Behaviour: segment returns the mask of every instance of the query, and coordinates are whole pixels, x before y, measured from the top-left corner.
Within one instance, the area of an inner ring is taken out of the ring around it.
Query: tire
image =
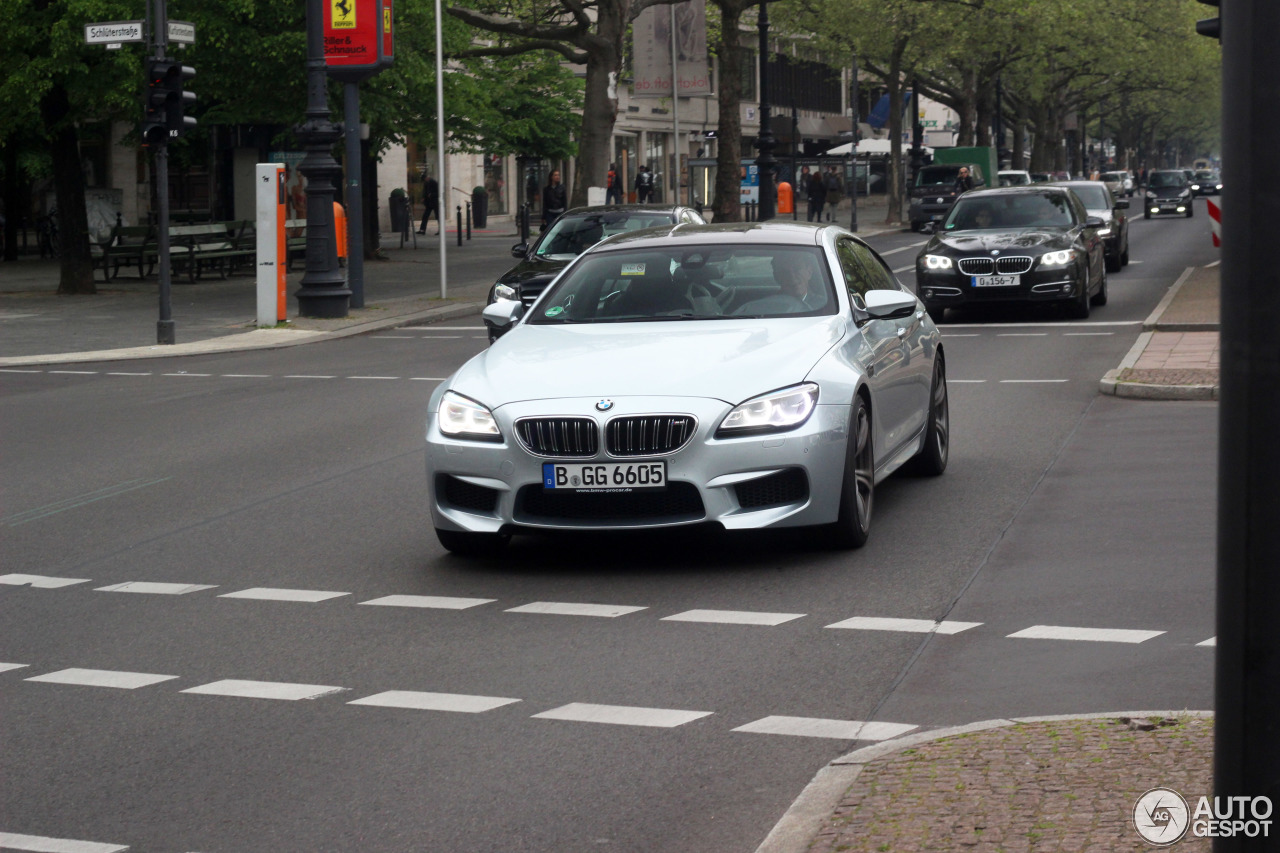
[[[510,539],[510,535],[453,531],[436,528],[436,535],[441,544],[447,551],[462,556],[495,556],[504,550]]]
[[[924,446],[903,468],[907,473],[919,476],[939,476],[946,470],[949,454],[949,402],[946,383],[945,364],[942,356],[937,356],[935,362]]]
[[[1190,206],[1189,204],[1186,214],[1185,213],[1186,218],[1192,218],[1194,214],[1194,199],[1193,202]]]
[[[1109,268],[1104,271],[1098,292],[1090,299],[1090,304],[1094,306],[1103,306],[1107,304],[1108,298],[1108,278],[1106,273],[1110,271]]]
[[[1070,305],[1069,310],[1070,316],[1076,319],[1088,319],[1091,311],[1091,299],[1089,293],[1089,283],[1087,273],[1086,278],[1082,285],[1080,293]]]
[[[851,430],[845,458],[840,500],[837,520],[825,530],[829,546],[840,549],[855,549],[864,545],[868,538],[874,495],[874,450],[872,436],[870,411],[864,399],[859,394],[855,399],[851,415]]]
[[[1123,264],[1120,255],[1108,256],[1105,259],[1105,264],[1107,272],[1119,272]]]
[[[1127,266],[1130,262],[1130,252],[1127,238],[1125,244],[1121,257],[1121,262],[1122,266]]]
[[[1144,219],[1149,220],[1151,219],[1151,215],[1150,212],[1144,212]]]

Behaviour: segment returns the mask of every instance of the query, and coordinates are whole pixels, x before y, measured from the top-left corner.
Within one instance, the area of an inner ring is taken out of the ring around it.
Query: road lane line
[[[86,371],[64,370],[49,370],[49,374],[83,375],[96,375],[99,371]]]
[[[96,591],[119,592],[145,594],[176,595],[216,588],[216,585],[168,583],[160,582],[125,582],[94,589]]]
[[[372,376],[359,375],[355,376],[349,376],[348,379],[359,380],[397,380],[401,377],[391,376]]]
[[[1069,323],[1053,322],[1019,322],[997,323],[972,323],[968,324],[960,323],[947,323],[945,327],[949,329],[960,328],[964,329],[971,328],[986,329],[1032,327],[1073,328],[1102,327],[1139,326],[1143,324],[1144,320],[1135,320],[1131,321],[1074,321]]]
[[[898,274],[909,271],[915,269],[915,265],[914,264],[910,266],[892,270],[893,274]]]
[[[717,610],[690,610],[663,618],[659,621],[674,621],[721,624],[739,624],[773,626],[801,618],[807,614],[781,613]]]
[[[1009,638],[1044,639],[1078,641],[1133,643],[1140,643],[1165,633],[1165,631],[1134,630],[1128,629],[1103,629],[1061,626],[1036,625],[1008,635]]]
[[[222,374],[221,378],[271,378],[271,375],[265,374]]]
[[[0,663],[0,672],[5,672],[28,667],[28,664],[6,663]]]
[[[408,326],[404,327],[395,327],[400,331],[429,331],[444,330],[453,331],[457,330],[468,331],[483,331],[487,330],[487,326],[444,326],[431,325],[423,327]]]
[[[76,668],[71,668],[24,679],[33,682],[102,687],[121,689],[135,689],[178,678],[178,676],[134,672]]]
[[[39,374],[45,372],[42,370],[5,368],[0,370],[0,373],[33,374]]]
[[[1115,332],[1065,332],[1062,336],[1113,336]]]
[[[534,714],[533,718],[620,725],[672,728],[710,715],[714,712],[707,712],[624,706],[572,703],[545,712]]]
[[[313,603],[320,602],[334,598],[351,595],[347,592],[270,588],[251,588],[221,595],[217,597],[244,599]]]
[[[349,702],[347,704],[462,713],[480,713],[508,705],[520,702],[520,699],[472,695],[408,691],[387,691]]]
[[[332,379],[336,376],[330,375],[287,375],[282,378],[291,379]]]
[[[112,376],[151,376],[152,372],[109,372],[105,375]]]
[[[1048,332],[1022,332],[1018,333],[997,333],[996,337],[1040,337],[1047,336]]]
[[[12,833],[0,832],[0,849],[27,851],[34,853],[118,853],[129,850],[128,845],[122,845]]]
[[[206,378],[212,376],[212,374],[204,373],[193,373],[182,371],[184,372],[168,373],[161,374],[162,376],[171,377],[197,377]]]
[[[197,686],[179,692],[195,694],[225,696],[241,698],[257,698],[290,701],[313,699],[342,692],[350,688],[308,684],[227,679]]]
[[[34,588],[52,589],[90,582],[91,579],[81,579],[54,577],[26,574],[7,574],[0,576],[0,584],[20,586],[29,585]]]
[[[164,477],[150,480],[134,479],[50,504],[0,519],[0,524],[16,526],[128,492],[167,481],[171,477]]]
[[[1216,647],[1216,636],[1196,644],[1197,647]]]
[[[913,249],[925,245],[928,241],[926,240],[893,249],[877,252],[882,257]]]
[[[647,609],[647,607],[593,604],[548,602],[535,602],[509,609],[504,612],[513,613],[528,613],[554,615],[565,615],[613,618]]]
[[[844,740],[864,740],[881,741],[899,736],[918,727],[914,725],[882,722],[870,722],[784,716],[770,716],[731,730],[737,732],[828,738]]]
[[[411,377],[409,381],[436,381],[434,382],[444,381],[445,378],[431,377]]]
[[[364,605],[461,610],[497,601],[493,599],[410,595],[390,595],[381,598],[360,602]]]
[[[982,384],[987,382],[987,380],[959,379],[947,378],[947,384]]]
[[[998,381],[1002,384],[1057,384],[1070,382],[1066,379],[1006,379]]]
[[[984,623],[943,620],[913,619],[880,617],[853,617],[824,627],[825,628],[908,632],[917,633],[933,633],[953,635],[982,625]]]

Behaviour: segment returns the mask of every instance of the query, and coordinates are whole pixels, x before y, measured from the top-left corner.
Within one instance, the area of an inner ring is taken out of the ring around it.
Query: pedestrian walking
[[[617,170],[616,164],[610,164],[609,170],[607,175],[606,196],[606,204],[622,204],[622,199],[621,178]]]
[[[826,185],[824,177],[820,169],[810,175],[807,184],[807,198],[808,202],[807,221],[812,222],[816,220],[821,222],[821,213],[826,200]]]
[[[647,166],[642,164],[638,168],[637,175],[635,181],[635,188],[637,195],[637,201],[643,204],[651,201],[654,191],[654,176]]]
[[[826,221],[833,221],[835,212],[840,200],[842,188],[842,182],[835,166],[829,166],[825,177],[826,191]]]
[[[566,190],[562,183],[559,170],[552,170],[549,176],[547,185],[543,188],[542,193],[541,229],[545,231],[549,225],[567,209],[567,195]]]
[[[429,171],[424,170],[423,177],[423,215],[417,234],[426,234],[427,222],[434,212],[437,222],[437,235],[442,224],[439,207],[439,186],[437,180],[431,176]]]

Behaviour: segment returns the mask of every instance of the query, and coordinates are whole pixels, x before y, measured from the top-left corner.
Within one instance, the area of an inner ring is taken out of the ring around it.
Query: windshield
[[[1158,172],[1153,172],[1149,175],[1148,184],[1150,188],[1167,188],[1182,187],[1186,186],[1186,176],[1181,172]]]
[[[555,260],[570,260],[604,238],[622,232],[673,224],[673,216],[665,211],[639,211],[598,212],[560,218],[538,244],[535,253],[537,257]]]
[[[999,172],[999,177],[1002,184],[1014,186],[1029,185],[1032,179],[1028,173],[1020,171]]]
[[[1196,179],[1204,181],[1209,181],[1216,180],[1216,175],[1214,172],[1207,170],[1196,171]]]
[[[919,187],[944,185],[949,187],[955,184],[961,165],[934,165],[921,168],[917,175],[915,186]]]
[[[606,251],[586,257],[570,270],[538,304],[529,324],[537,325],[804,317],[834,314],[837,306],[832,283],[821,249],[814,247],[748,245],[740,246],[689,246]]]
[[[1075,224],[1075,216],[1065,193],[1050,193],[1028,192],[973,197],[962,196],[952,210],[944,226],[945,231],[958,231],[992,229],[1041,228],[1068,228]]]
[[[1110,200],[1105,188],[1094,186],[1075,186],[1070,187],[1088,210],[1107,210],[1111,208]]]
[[[1123,183],[1126,177],[1125,173],[1121,172],[1107,172],[1102,174],[1101,179],[1106,182],[1115,183]]]

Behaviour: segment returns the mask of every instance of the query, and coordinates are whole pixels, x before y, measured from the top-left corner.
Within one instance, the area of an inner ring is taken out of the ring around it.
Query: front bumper
[[[1066,266],[1041,269],[1034,265],[1031,271],[1019,275],[1019,283],[1015,286],[986,287],[973,285],[973,276],[964,275],[957,270],[928,270],[917,264],[917,294],[929,309],[958,307],[963,305],[1023,302],[1046,302],[1077,300],[1084,280],[1082,264],[1074,263]]]
[[[848,432],[848,405],[819,404],[807,422],[790,432],[722,439],[712,435],[732,406],[712,398],[620,398],[607,416],[593,413],[594,398],[544,400],[501,406],[494,413],[504,438],[500,443],[459,440],[440,434],[434,413],[428,417],[426,465],[432,520],[437,529],[490,533],[526,530],[626,530],[714,523],[728,529],[804,526],[833,522],[837,515]],[[581,417],[588,411],[601,429],[611,418],[654,413],[690,414],[698,421],[692,438],[678,450],[662,456],[610,457],[604,447],[592,458],[538,456],[524,446],[513,430],[517,419],[552,415]],[[667,462],[667,489],[616,494],[543,488],[543,462],[641,462],[658,460]]]
[[[1144,215],[1186,215],[1186,211],[1190,208],[1195,196],[1188,198],[1178,197],[1148,198],[1144,200]]]

